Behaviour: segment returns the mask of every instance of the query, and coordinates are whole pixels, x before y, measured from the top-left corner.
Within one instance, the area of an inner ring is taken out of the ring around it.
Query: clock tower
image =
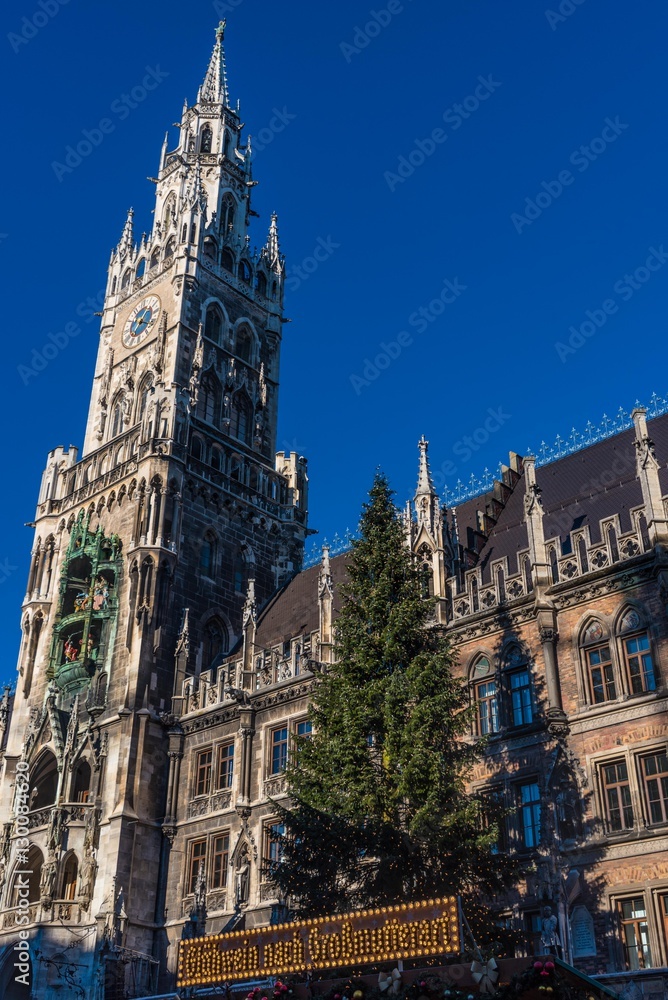
[[[137,987],[151,992],[160,955],[169,839],[163,834],[170,747],[171,699],[186,677],[216,668],[243,632],[244,609],[261,605],[301,567],[307,524],[307,462],[295,453],[276,452],[279,364],[283,324],[284,264],[274,215],[261,250],[251,249],[252,146],[228,93],[222,22],[196,102],[183,108],[176,146],[165,140],[160,157],[152,231],[136,235],[132,209],[111,257],[87,427],[82,450],[57,448],[49,454],[37,507],[32,561],[23,609],[19,677],[2,759],[0,808],[0,990],[3,996],[28,996],[14,980],[12,950],[24,926],[29,935],[32,995],[48,998],[64,995],[111,996],[132,962]],[[28,774],[28,837],[20,837],[20,774]],[[21,869],[28,871],[26,898],[20,895]]]

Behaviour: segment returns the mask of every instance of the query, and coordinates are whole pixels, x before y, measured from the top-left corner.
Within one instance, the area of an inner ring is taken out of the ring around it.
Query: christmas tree
[[[316,676],[311,711],[312,735],[297,740],[287,769],[290,805],[279,809],[284,827],[281,860],[268,873],[281,896],[301,915],[315,915],[461,893],[470,919],[480,912],[480,899],[490,900],[519,877],[516,860],[497,852],[498,826],[485,799],[468,794],[465,787],[473,765],[483,756],[484,744],[466,738],[471,732],[471,712],[466,686],[453,675],[454,655],[444,634],[432,621],[432,601],[425,599],[387,479],[378,473],[363,510],[358,540],[353,541],[336,629],[335,662]]]

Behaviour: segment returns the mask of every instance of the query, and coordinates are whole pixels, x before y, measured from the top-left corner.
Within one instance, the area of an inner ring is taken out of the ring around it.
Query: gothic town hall
[[[303,569],[309,494],[305,458],[275,450],[285,269],[275,216],[259,253],[250,252],[252,150],[227,88],[222,24],[196,102],[183,108],[176,147],[161,150],[152,233],[136,241],[131,212],[111,258],[83,449],[56,447],[48,456],[37,503],[15,692],[0,703],[0,994],[7,999],[85,997],[101,1000],[169,993],[174,987],[176,946],[183,936],[282,920],[284,905],[263,880],[263,861],[276,859],[278,826],[272,803],[286,794],[283,773],[293,734],[308,733],[307,712],[313,672],[333,660],[333,630],[347,556],[323,549],[321,563]],[[499,921],[522,932],[527,956],[538,946],[544,906],[556,914],[565,960],[632,997],[664,997],[668,979],[668,414],[636,407],[627,427],[549,462],[512,454],[489,490],[445,508],[432,485],[426,440],[418,443],[416,492],[405,508],[406,537],[436,603],[434,626],[451,634],[477,716],[471,739],[488,736],[488,750],[472,781],[509,807],[500,849],[522,852],[535,863],[515,894],[499,902]],[[15,978],[17,953],[29,964],[28,986]]]

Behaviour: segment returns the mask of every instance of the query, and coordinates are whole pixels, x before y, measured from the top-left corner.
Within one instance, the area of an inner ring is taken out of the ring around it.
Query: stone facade
[[[48,457],[37,508],[16,689],[0,700],[0,993],[14,1000],[31,992],[14,981],[14,947],[23,931],[29,943],[32,996],[144,997],[172,986],[177,945],[182,936],[271,922],[285,912],[263,875],[276,856],[274,802],[285,796],[283,769],[293,734],[308,732],[307,709],[314,672],[330,664],[339,587],[346,574],[346,554],[302,571],[308,500],[307,463],[297,454],[275,453],[284,270],[275,217],[259,254],[249,249],[252,150],[229,99],[221,27],[197,102],[183,109],[178,148],[161,152],[153,230],[136,244],[131,212],[111,261],[83,454],[57,447]],[[565,958],[587,973],[634,979],[627,992],[662,993],[663,979],[651,970],[668,965],[668,716],[666,711],[668,558],[668,416],[651,421],[638,408],[632,429],[536,470],[535,460],[513,455],[490,491],[447,511],[435,495],[425,440],[421,441],[417,492],[404,514],[406,537],[434,606],[433,626],[450,635],[478,714],[471,740],[488,736],[488,753],[471,780],[509,809],[499,848],[521,851],[532,864],[526,883],[499,905],[499,919],[525,932],[527,954],[539,947],[544,906],[550,905]],[[25,845],[17,820],[24,773],[29,773]]]

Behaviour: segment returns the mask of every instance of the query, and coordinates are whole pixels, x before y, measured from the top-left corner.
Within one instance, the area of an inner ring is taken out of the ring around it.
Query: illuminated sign
[[[179,942],[177,987],[189,987],[295,973],[308,970],[332,969],[406,959],[460,953],[460,931],[458,902],[456,896],[417,903],[389,906],[328,917],[319,917],[245,931],[233,932]]]

